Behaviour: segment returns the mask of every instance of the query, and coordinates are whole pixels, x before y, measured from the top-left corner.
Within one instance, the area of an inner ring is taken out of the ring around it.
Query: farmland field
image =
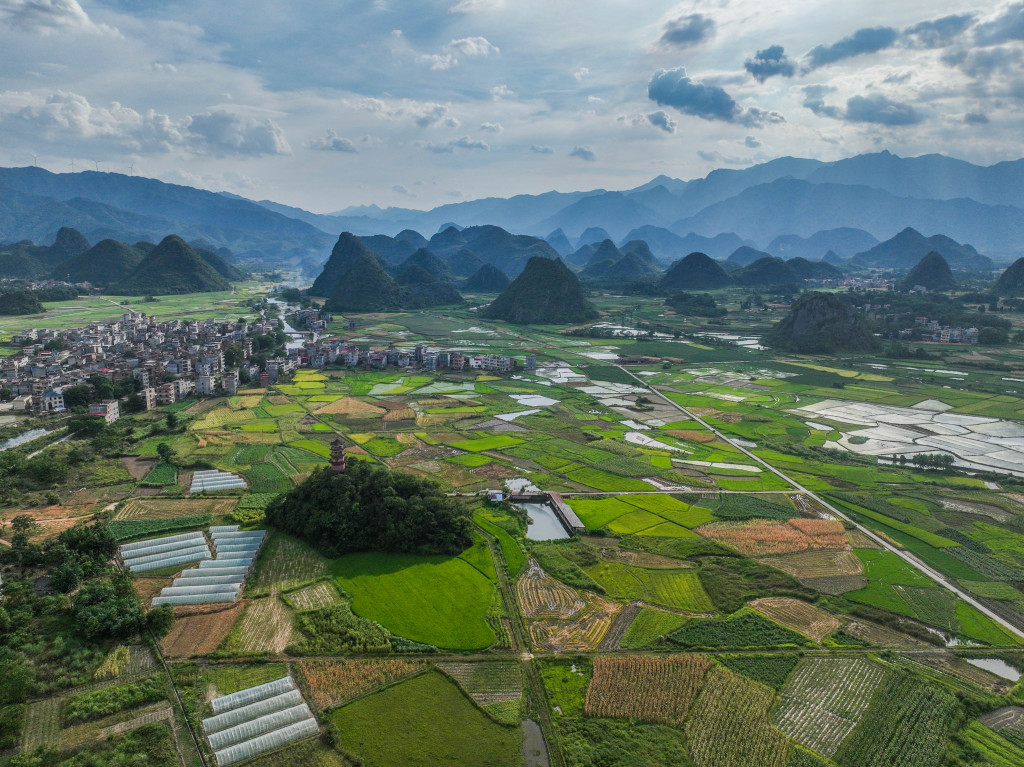
[[[494,587],[489,579],[462,559],[442,556],[419,557],[411,555],[383,554],[349,554],[331,563],[331,572],[339,586],[352,596],[352,609],[359,615],[376,621],[401,637],[450,649],[482,649],[491,645],[496,637],[484,619],[488,612]]]
[[[237,605],[181,607],[160,646],[191,717],[209,714],[207,698],[291,673],[309,704],[339,728],[252,761],[253,767],[440,764],[590,767],[966,767],[1019,764],[1024,726],[994,730],[987,713],[1021,704],[1021,688],[965,661],[990,656],[1020,666],[1016,637],[855,526],[832,518],[821,497],[1017,624],[1024,622],[1024,497],[1017,478],[878,460],[868,448],[898,433],[934,429],[929,450],[997,440],[1009,456],[1024,437],[1020,342],[1003,347],[946,345],[925,341],[902,360],[887,337],[876,355],[789,355],[731,345],[718,331],[756,341],[785,314],[786,300],[769,293],[762,308],[746,288],[714,291],[724,325],[667,311],[662,298],[598,289],[589,296],[607,319],[661,333],[651,341],[582,328],[509,326],[462,307],[356,316],[357,332],[336,316],[322,336],[353,340],[362,349],[466,346],[471,357],[498,350],[517,359],[516,375],[483,375],[477,370],[365,370],[333,365],[284,373],[266,388],[243,387],[231,397],[196,398],[145,413],[124,414],[113,430],[124,444],[69,453],[76,440],[47,448],[68,461],[68,488],[41,483],[25,504],[42,529],[28,534],[43,562],[22,566],[12,548],[4,574],[10,688],[23,683],[27,704],[0,705],[0,739],[14,732],[28,744],[83,742],[114,722],[96,719],[65,730],[56,690],[129,681],[124,649],[139,639],[89,639],[69,631],[92,575],[61,596],[35,594],[54,557],[51,536],[96,514],[118,542],[216,525],[264,526],[267,505],[327,463],[330,439],[341,438],[351,462],[364,461],[431,480],[466,501],[474,544],[456,556],[430,557],[368,551],[331,560],[307,543],[271,530]],[[585,533],[557,541],[532,540],[524,511],[483,494],[560,492],[584,523]],[[208,467],[239,474],[248,486],[211,496],[185,496],[190,474]],[[144,605],[174,576],[169,569],[131,579]],[[1002,300],[980,320],[1011,321],[1010,338],[1022,328],[1021,313]],[[810,490],[803,492],[755,463],[741,445]],[[622,367],[611,360],[646,353],[668,357]],[[863,423],[889,413],[907,421],[873,428]],[[932,628],[962,642],[946,652]],[[525,355],[536,355],[538,368],[523,369]],[[178,721],[178,746],[190,740]],[[184,767],[200,764],[182,751]]]
[[[223,643],[222,648],[224,652],[234,654],[268,653],[277,654],[282,653],[292,639],[292,611],[275,595],[261,598],[248,600],[243,613]]]
[[[885,671],[867,660],[857,659],[806,659],[791,676],[782,690],[774,721],[779,729],[806,747],[831,757],[856,726],[866,710],[875,690],[885,677]]]
[[[337,709],[331,717],[340,734],[340,742],[348,752],[358,754],[361,750],[372,764],[382,767],[404,767],[414,765],[430,767],[441,764],[456,764],[467,767],[512,767],[521,763],[522,735],[519,727],[508,727],[497,724],[460,692],[455,684],[438,672],[421,675]]]
[[[837,618],[824,610],[799,600],[783,597],[769,597],[753,601],[748,606],[772,620],[813,639],[820,644],[825,637],[839,628],[840,622]]]
[[[587,691],[585,709],[587,716],[616,718],[675,725],[683,724],[711,664],[706,657],[698,655],[660,657],[638,656],[598,657],[594,659],[592,680]]]
[[[333,707],[428,668],[427,662],[413,659],[369,659],[365,660],[304,660],[294,664],[309,695],[307,699],[321,710]]]
[[[941,761],[945,746],[945,739],[951,731],[958,709],[956,700],[943,690],[928,685],[904,673],[890,673],[876,691],[858,725],[836,753],[835,760],[843,767],[886,767],[897,764],[913,767],[931,767]]]
[[[294,589],[326,576],[329,570],[329,561],[313,550],[306,544],[281,533],[272,533],[262,548],[247,586],[249,595],[255,596]]]
[[[242,613],[243,604],[239,602],[226,609],[213,612],[196,614],[177,618],[169,633],[161,641],[161,648],[166,655],[173,657],[187,657],[212,653],[218,648]]]
[[[761,767],[786,767],[790,747],[785,737],[772,728],[768,721],[768,714],[774,699],[773,691],[725,669],[715,669],[708,675],[685,728],[690,744],[692,758],[696,767],[718,767],[722,765],[757,765]]]
[[[609,596],[629,600],[642,599],[651,603],[696,613],[706,613],[712,610],[712,605],[696,572],[685,570],[646,569],[611,562],[603,562],[587,569],[588,574],[604,587]]]

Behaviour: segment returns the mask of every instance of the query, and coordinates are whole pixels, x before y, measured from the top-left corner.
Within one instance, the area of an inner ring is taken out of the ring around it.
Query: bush
[[[382,653],[391,651],[391,633],[387,629],[373,621],[356,616],[346,603],[325,608],[297,613],[296,624],[306,637],[306,641],[295,647],[289,649],[300,654],[317,655],[374,652]]]
[[[73,724],[95,720],[125,710],[161,700],[166,696],[162,675],[154,675],[137,682],[107,687],[69,697],[63,704],[63,716],[66,724]]]

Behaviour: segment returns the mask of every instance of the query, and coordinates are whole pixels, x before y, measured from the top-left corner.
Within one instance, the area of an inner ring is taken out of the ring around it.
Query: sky
[[[938,152],[984,165],[1020,158],[1024,121],[1024,2],[928,1],[724,0],[679,3],[650,0],[111,0],[0,0],[0,166],[42,166],[54,172],[89,169],[133,174],[326,212],[364,204],[425,209],[459,200],[587,189],[629,189],[662,174],[689,180],[717,168],[739,168],[787,155],[829,160],[885,149],[906,157]]]

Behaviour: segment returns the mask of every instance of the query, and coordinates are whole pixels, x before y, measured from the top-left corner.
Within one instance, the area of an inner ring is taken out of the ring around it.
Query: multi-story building
[[[108,425],[119,419],[119,405],[117,400],[110,400],[101,403],[97,403],[89,405],[89,415],[102,417]]]

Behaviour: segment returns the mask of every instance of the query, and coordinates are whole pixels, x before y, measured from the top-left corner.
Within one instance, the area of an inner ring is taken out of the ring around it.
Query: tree
[[[162,442],[157,445],[156,451],[162,460],[168,463],[173,463],[173,459],[174,455],[173,450],[169,444],[165,442]]]
[[[75,559],[69,558],[50,571],[50,583],[53,588],[62,593],[68,593],[77,588],[81,581],[83,576],[83,570],[81,566]]]
[[[70,408],[82,406],[86,406],[91,402],[92,394],[92,387],[85,385],[77,385],[79,386],[67,387],[62,392],[66,407]]]
[[[142,609],[137,599],[133,596],[122,594],[112,581],[98,580],[86,584],[72,599],[76,622],[82,633],[89,637],[123,639],[130,637],[137,633],[143,625],[144,617]]]
[[[173,625],[175,618],[173,607],[168,604],[163,604],[149,611],[146,615],[145,621],[148,629],[157,637],[163,637],[168,633]]]
[[[172,412],[167,414],[166,418],[166,422],[168,429],[173,430],[177,427],[178,423],[178,416]]]
[[[231,368],[237,367],[243,359],[243,352],[240,346],[236,344],[232,344],[224,350],[224,362],[226,367]]]
[[[53,338],[44,345],[44,350],[53,351],[62,351],[69,348],[68,342],[61,338]]]
[[[11,389],[7,387],[0,387],[0,400],[5,402],[11,400],[13,397],[13,393]]]
[[[102,375],[98,374],[93,374],[87,379],[89,384],[95,389],[97,399],[102,400],[108,400],[114,398],[114,385],[109,379]]]

